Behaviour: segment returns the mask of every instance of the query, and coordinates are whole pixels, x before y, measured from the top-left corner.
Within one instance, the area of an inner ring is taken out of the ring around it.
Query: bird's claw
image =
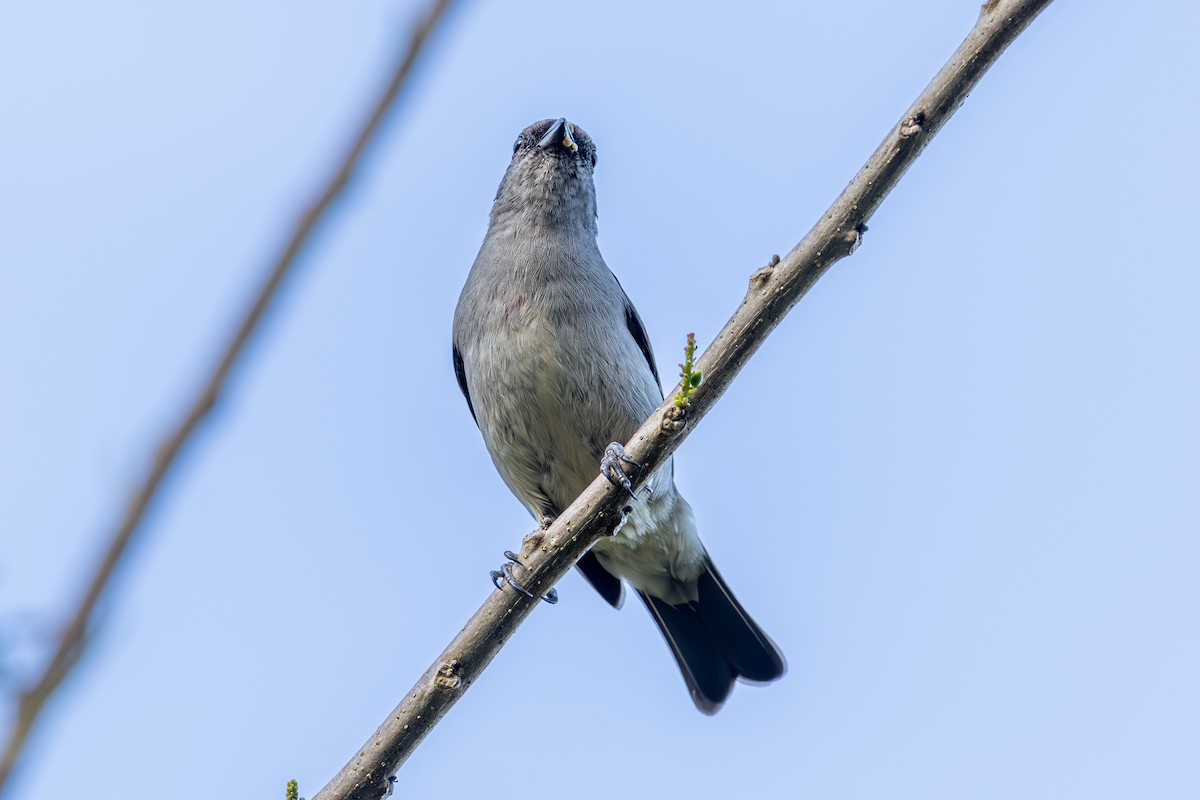
[[[516,579],[512,572],[512,564],[507,562],[497,571],[493,571],[490,573],[492,581],[497,588],[502,588],[501,581],[502,580],[528,598],[532,599],[536,596],[523,587]]]
[[[617,442],[612,442],[605,449],[600,466],[601,473],[612,483],[623,487],[636,500],[637,496],[633,490],[632,483],[629,477],[620,466],[622,461],[640,470],[643,466],[627,456],[622,445]]]
[[[538,597],[525,588],[514,576],[512,570],[512,563],[521,563],[517,555],[511,551],[505,551],[504,555],[508,561],[498,570],[490,571],[490,578],[497,589],[502,589],[502,582],[506,583],[514,589],[530,599],[534,599]],[[557,590],[553,587],[539,598],[549,604],[556,604],[558,600]]]

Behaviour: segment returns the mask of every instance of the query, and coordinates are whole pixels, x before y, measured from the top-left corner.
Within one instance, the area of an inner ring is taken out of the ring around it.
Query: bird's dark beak
[[[559,118],[552,125],[547,132],[538,143],[539,148],[546,149],[557,145],[578,153],[578,146],[573,137],[574,125],[564,118]]]

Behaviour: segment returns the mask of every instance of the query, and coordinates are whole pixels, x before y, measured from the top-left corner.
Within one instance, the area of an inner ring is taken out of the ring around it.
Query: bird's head
[[[595,233],[596,204],[593,172],[596,162],[596,148],[587,133],[564,118],[542,120],[524,129],[514,142],[512,160],[498,190],[492,212],[493,224],[501,219],[513,219],[523,223],[556,226],[579,224]]]

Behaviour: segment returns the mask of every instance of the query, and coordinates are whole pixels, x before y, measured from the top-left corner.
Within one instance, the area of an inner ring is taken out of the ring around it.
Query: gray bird
[[[584,131],[562,118],[537,122],[521,132],[492,207],[489,228],[460,296],[453,323],[453,361],[456,377],[498,471],[510,489],[543,525],[557,517],[596,477],[598,469],[629,487],[619,463],[626,460],[619,442],[627,441],[664,398],[652,351],[639,315],[602,257],[596,241],[595,145]],[[707,715],[717,712],[737,679],[766,683],[782,676],[786,665],[780,651],[737,601],[713,565],[697,533],[693,511],[674,486],[671,460],[647,479],[644,499],[635,503],[619,533],[598,542],[576,566],[607,602],[619,609],[623,600],[622,578],[638,592],[672,650],[697,707]]]

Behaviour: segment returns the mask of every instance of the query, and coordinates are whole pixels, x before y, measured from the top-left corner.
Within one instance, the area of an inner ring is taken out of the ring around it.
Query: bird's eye
[[[523,136],[518,136],[514,142],[513,147],[513,153],[515,154],[521,145],[523,140]]]

